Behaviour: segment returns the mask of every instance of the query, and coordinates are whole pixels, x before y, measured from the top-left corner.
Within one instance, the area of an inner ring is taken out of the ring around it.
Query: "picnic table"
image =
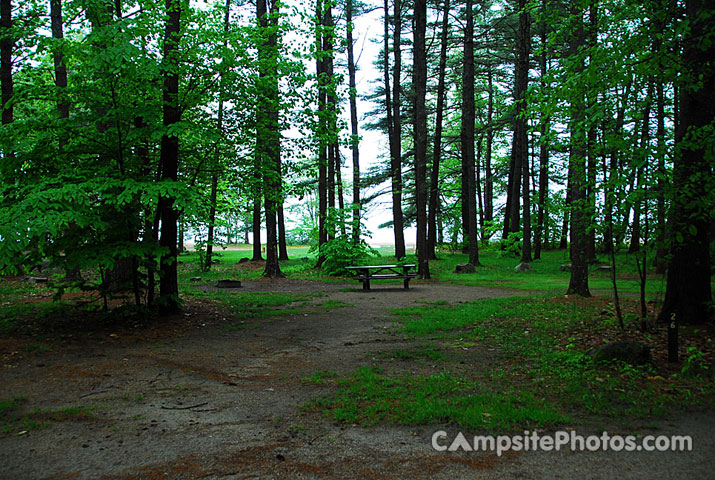
[[[403,264],[401,265],[381,265],[351,266],[346,269],[353,270],[357,271],[357,279],[361,281],[363,285],[363,290],[370,290],[370,281],[376,279],[403,279],[405,289],[409,289],[409,280],[417,276],[417,272],[409,270],[417,265],[413,264]]]

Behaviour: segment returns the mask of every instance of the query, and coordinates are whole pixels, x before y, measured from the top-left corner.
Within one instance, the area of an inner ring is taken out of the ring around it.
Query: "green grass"
[[[398,331],[417,342],[424,337],[431,338],[430,343],[385,353],[380,356],[425,363],[426,358],[443,370],[437,375],[405,374],[398,364],[393,371],[384,371],[375,365],[363,367],[333,381],[333,391],[304,405],[307,410],[325,412],[332,420],[367,425],[378,423],[412,424],[453,423],[462,428],[500,429],[535,428],[571,421],[602,422],[604,418],[621,421],[661,416],[678,409],[715,405],[715,384],[709,369],[699,367],[700,377],[659,372],[654,365],[636,367],[623,363],[595,366],[587,353],[588,349],[621,336],[603,301],[559,297],[531,296],[484,300],[455,306],[434,305],[405,308],[394,311]],[[489,360],[482,365],[469,354]],[[694,350],[689,350],[697,362],[703,361]],[[635,332],[635,324],[628,326]]]
[[[585,351],[591,346],[586,342],[594,338],[601,343],[612,340],[619,335],[611,321],[600,324],[603,305],[595,302],[560,302],[546,297],[523,297],[486,300],[452,307],[432,308],[415,307],[397,312],[404,333],[420,336],[456,331],[463,337],[487,346],[498,347],[505,359],[489,373],[491,381],[502,380],[507,383],[519,378],[531,393],[549,392],[549,396],[559,407],[560,411],[577,411],[602,415],[625,415],[637,417],[662,414],[673,407],[712,401],[715,390],[711,377],[694,383],[678,377],[652,381],[658,375],[653,366],[633,367],[622,363],[603,367],[594,366]]]
[[[313,374],[313,375],[301,378],[301,381],[305,383],[310,383],[318,385],[323,385],[327,383],[329,379],[333,379],[339,376],[338,375],[337,372],[324,370],[319,370]]]
[[[450,422],[466,428],[511,429],[527,425],[547,425],[564,421],[568,419],[557,412],[545,401],[531,394],[514,391],[506,393],[495,393],[468,379],[445,372],[435,375],[414,377],[406,375],[393,378],[376,368],[362,367],[346,378],[339,379],[337,392],[304,405],[306,410],[324,410],[331,419],[342,422],[371,425],[382,422],[408,425]]]

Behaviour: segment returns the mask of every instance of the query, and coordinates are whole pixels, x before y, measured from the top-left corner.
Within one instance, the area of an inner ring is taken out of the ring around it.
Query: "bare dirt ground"
[[[306,413],[300,406],[330,389],[300,380],[322,369],[346,373],[375,360],[381,352],[408,346],[410,340],[391,331],[389,309],[440,300],[452,303],[513,295],[508,291],[475,287],[417,283],[409,291],[381,284],[366,293],[358,285],[284,280],[249,282],[240,291],[323,292],[327,295],[311,301],[315,304],[334,299],[348,305],[331,311],[308,306],[304,312],[266,320],[239,330],[228,330],[232,313],[211,304],[188,301],[184,313],[162,324],[102,333],[85,339],[69,338],[43,354],[18,354],[0,343],[3,365],[0,374],[0,398],[25,397],[24,411],[84,406],[92,415],[50,422],[46,428],[0,434],[0,479],[68,478],[89,479],[388,478],[392,479],[433,478],[711,478],[715,467],[714,412],[691,412],[633,427],[628,433],[663,435],[693,435],[693,452],[514,452],[498,457],[492,452],[437,452],[430,446],[433,432],[443,429],[455,434],[453,425],[362,427],[335,423],[319,413]],[[480,346],[471,354],[469,368],[477,368],[495,356],[494,347]],[[581,434],[599,433],[582,426],[570,425]],[[439,366],[422,365],[418,368],[439,370]]]

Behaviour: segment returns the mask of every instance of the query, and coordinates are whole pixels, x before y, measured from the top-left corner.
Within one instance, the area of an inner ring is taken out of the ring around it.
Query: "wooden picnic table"
[[[413,264],[404,264],[402,265],[376,265],[354,266],[347,267],[348,270],[353,270],[357,271],[357,279],[361,281],[363,285],[363,290],[370,290],[370,281],[376,279],[403,279],[405,289],[409,289],[409,280],[417,276],[417,272],[409,270],[417,265]]]

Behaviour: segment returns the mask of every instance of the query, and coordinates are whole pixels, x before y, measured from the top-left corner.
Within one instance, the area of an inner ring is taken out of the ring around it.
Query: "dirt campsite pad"
[[[300,307],[269,318],[236,324],[231,311],[217,304],[195,298],[187,299],[184,313],[160,323],[109,330],[78,338],[66,336],[47,351],[15,351],[19,344],[8,341],[2,344],[1,399],[14,399],[18,421],[6,424],[0,436],[0,477],[8,479],[54,478],[58,479],[333,478],[672,478],[687,473],[688,478],[710,478],[715,465],[714,417],[711,411],[681,413],[664,419],[631,424],[628,434],[692,435],[692,452],[531,452],[440,452],[431,447],[433,432],[443,430],[453,439],[459,429],[449,424],[408,425],[344,423],[304,406],[330,391],[330,385],[304,380],[319,371],[345,375],[368,363],[396,363],[384,352],[409,350],[416,340],[396,331],[391,309],[434,303],[451,304],[515,295],[511,291],[454,285],[417,283],[408,291],[398,285],[382,284],[363,292],[358,284],[334,284],[306,281],[284,280],[246,282],[240,292],[275,292],[306,296]],[[465,369],[478,369],[492,362],[500,353],[488,344],[464,348]],[[402,362],[399,367],[410,373],[438,373],[442,366],[428,362]],[[584,435],[602,433],[592,426],[563,425]],[[210,285],[195,285],[196,289],[212,290]]]

